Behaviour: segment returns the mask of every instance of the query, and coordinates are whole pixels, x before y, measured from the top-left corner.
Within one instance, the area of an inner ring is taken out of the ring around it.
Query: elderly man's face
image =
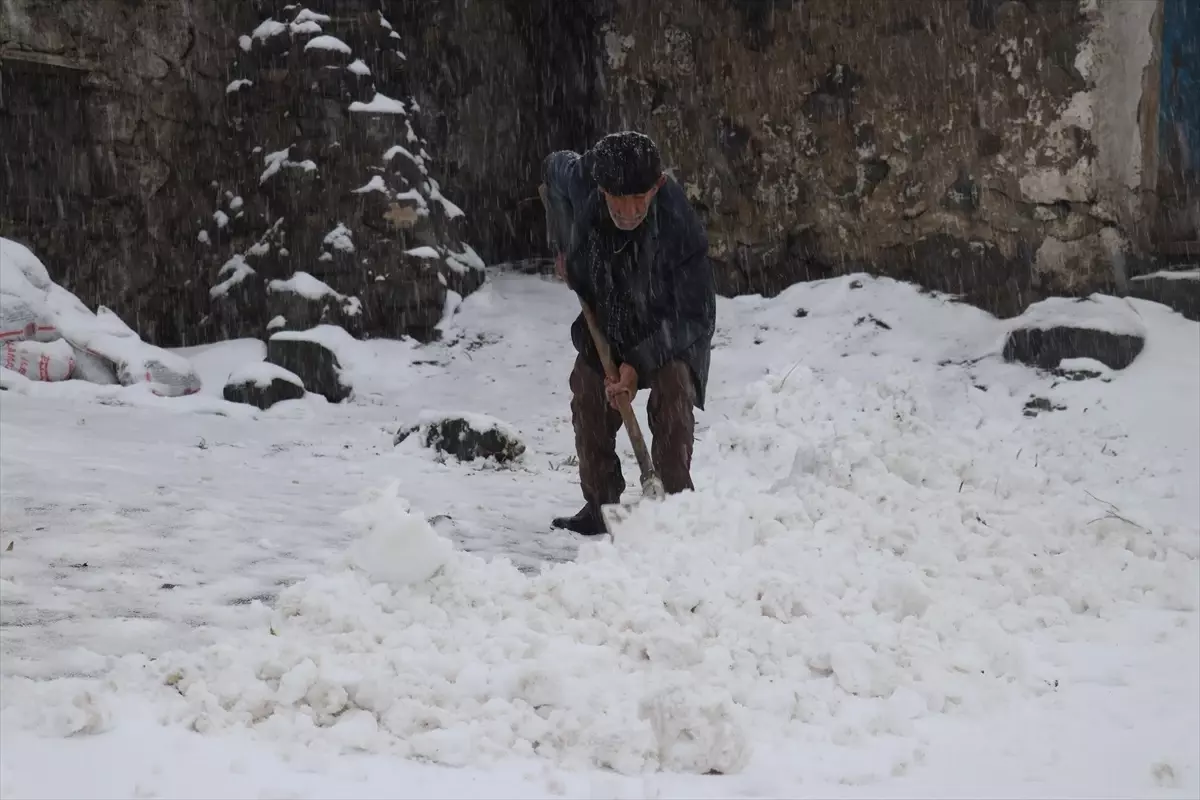
[[[660,175],[659,179],[649,191],[641,194],[627,195],[615,195],[602,190],[609,214],[615,226],[623,231],[629,231],[638,227],[646,217],[651,202],[659,189],[665,181],[665,175]]]

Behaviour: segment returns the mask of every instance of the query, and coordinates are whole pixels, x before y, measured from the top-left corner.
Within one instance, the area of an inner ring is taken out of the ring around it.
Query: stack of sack
[[[147,384],[155,395],[178,396],[199,392],[202,383],[188,359],[145,342],[113,312],[102,306],[93,314],[74,294],[53,282],[42,262],[21,244],[0,237],[0,366],[34,381],[86,380],[93,383],[126,385]]]

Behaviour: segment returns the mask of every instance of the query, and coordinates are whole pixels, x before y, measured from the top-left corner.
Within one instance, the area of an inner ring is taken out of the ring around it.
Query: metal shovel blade
[[[661,481],[654,473],[643,477],[642,486],[642,497],[638,500],[601,506],[601,515],[610,539],[615,541],[615,534],[632,513],[641,500],[661,501],[666,495]]]

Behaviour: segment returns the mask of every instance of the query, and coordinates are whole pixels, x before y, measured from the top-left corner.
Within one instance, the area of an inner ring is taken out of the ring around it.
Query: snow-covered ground
[[[532,276],[498,275],[463,303],[444,344],[363,343],[351,364],[357,396],[339,406],[311,397],[261,412],[220,399],[225,376],[263,356],[263,344],[247,340],[185,351],[206,383],[200,395],[163,399],[137,387],[16,383],[0,395],[0,596],[3,618],[0,793],[5,797],[899,797],[1196,797],[1200,792],[1200,327],[1154,303],[1129,301],[1147,331],[1147,348],[1129,369],[1094,380],[1068,381],[999,360],[1006,325],[985,314],[890,281],[854,276],[794,287],[775,299],[721,300],[709,408],[699,415],[695,494],[639,506],[614,543],[583,542],[549,529],[549,519],[580,505],[568,408],[572,298],[560,284]],[[498,418],[519,431],[528,449],[516,467],[440,462],[411,438],[393,448],[393,434],[428,412],[460,411]],[[1032,395],[1066,408],[1026,416]],[[636,466],[621,433],[627,482],[636,487]]]

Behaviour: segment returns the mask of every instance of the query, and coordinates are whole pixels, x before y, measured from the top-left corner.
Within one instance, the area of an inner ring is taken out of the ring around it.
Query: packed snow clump
[[[423,516],[413,511],[407,501],[399,496],[399,483],[393,483],[366,504],[345,512],[344,517],[361,527],[365,535],[350,549],[350,563],[365,574],[372,582],[386,584],[394,590],[429,580],[447,563],[453,552],[453,545],[437,533]]]

